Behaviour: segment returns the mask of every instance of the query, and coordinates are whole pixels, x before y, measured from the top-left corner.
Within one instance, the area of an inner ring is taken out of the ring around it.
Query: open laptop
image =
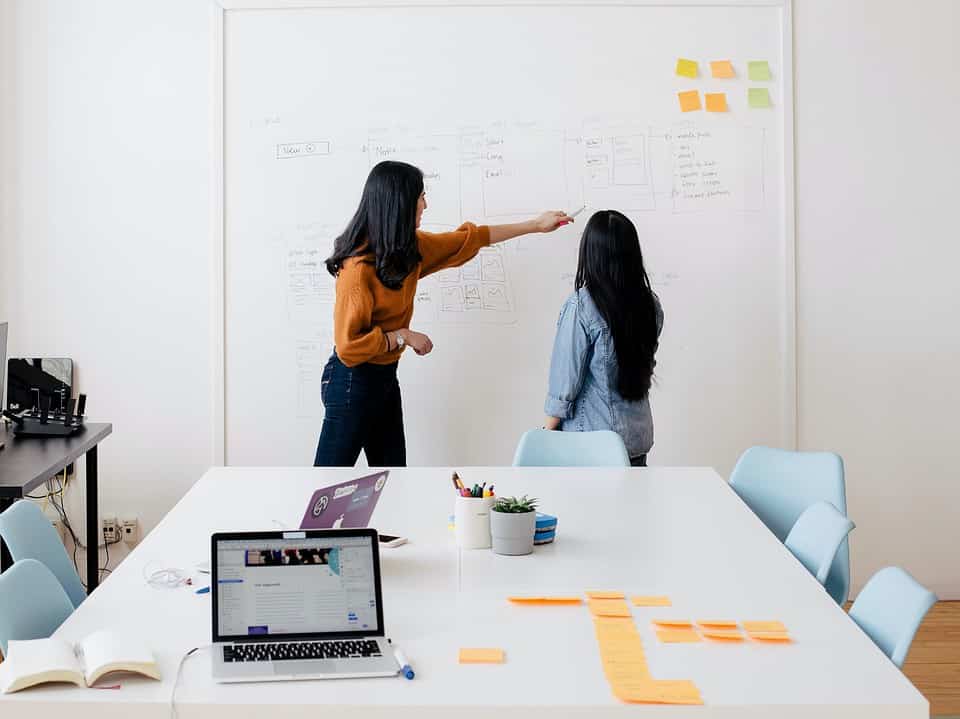
[[[359,528],[367,527],[384,488],[389,474],[388,469],[373,474],[316,490],[309,501],[300,525],[300,529]]]
[[[212,535],[211,570],[213,677],[216,682],[241,682],[360,677],[395,676],[400,668],[385,637],[377,533],[372,529],[339,529],[260,532],[220,533]]]

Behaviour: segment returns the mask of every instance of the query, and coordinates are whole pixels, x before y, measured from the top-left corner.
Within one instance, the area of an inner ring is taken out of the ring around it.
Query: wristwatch
[[[398,331],[396,335],[397,349],[403,349],[405,345],[405,340],[403,335]]]

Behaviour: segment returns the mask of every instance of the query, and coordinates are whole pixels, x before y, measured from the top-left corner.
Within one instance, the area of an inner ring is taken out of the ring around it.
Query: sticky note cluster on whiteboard
[[[725,113],[729,111],[727,93],[715,91],[703,92],[703,100],[699,89],[686,89],[677,92],[677,100],[682,113],[704,110],[714,113]],[[710,76],[711,80],[733,80],[738,77],[732,61],[728,60],[709,60]],[[749,87],[747,91],[747,106],[752,109],[760,109],[769,108],[773,105],[769,89],[765,87]],[[768,60],[752,60],[747,62],[747,77],[752,82],[767,82],[772,80],[772,75]],[[689,80],[695,80],[700,77],[699,64],[696,60],[678,57],[675,68],[675,76]]]

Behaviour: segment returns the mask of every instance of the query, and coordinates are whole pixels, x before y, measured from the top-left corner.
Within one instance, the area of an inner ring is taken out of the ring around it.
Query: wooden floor
[[[929,612],[915,638],[903,669],[908,678],[930,702],[931,717],[960,717],[960,601],[937,602]]]

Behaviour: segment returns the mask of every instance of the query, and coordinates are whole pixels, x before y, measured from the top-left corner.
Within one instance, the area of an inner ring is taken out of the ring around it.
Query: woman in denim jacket
[[[587,223],[581,239],[574,293],[567,299],[561,311],[553,350],[545,409],[545,428],[572,431],[613,430],[621,436],[634,466],[646,466],[646,457],[653,444],[653,423],[649,397],[663,315],[659,300],[651,288],[644,266],[636,228],[626,216],[614,210],[596,212]]]

